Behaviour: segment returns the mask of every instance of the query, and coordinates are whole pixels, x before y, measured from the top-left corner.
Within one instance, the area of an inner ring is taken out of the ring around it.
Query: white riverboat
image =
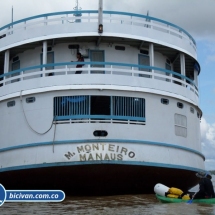
[[[153,188],[156,183],[188,189],[197,184],[196,172],[204,169],[204,156],[201,151],[200,136],[200,121],[202,114],[199,104],[198,77],[200,72],[195,41],[187,31],[169,22],[154,17],[127,12],[111,11],[105,11],[100,0],[98,10],[79,10],[59,12],[39,15],[12,22],[0,28],[0,118],[2,125],[0,131],[0,183],[4,185],[6,189],[60,189],[77,193],[153,193]],[[84,62],[75,62],[77,52],[81,53],[84,58]],[[80,74],[76,74],[76,64],[83,64]]]

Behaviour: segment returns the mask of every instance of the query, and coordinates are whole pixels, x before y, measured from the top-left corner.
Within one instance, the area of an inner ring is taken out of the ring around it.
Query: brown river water
[[[67,196],[63,202],[55,203],[27,203],[25,202],[21,203],[17,203],[5,202],[0,208],[0,215],[35,215],[33,214],[41,215],[46,214],[51,215],[55,214],[62,215],[70,214],[75,215],[82,215],[86,214],[99,215],[115,215],[119,214],[126,215],[124,214],[139,215],[144,214],[149,215],[153,215],[157,214],[162,215],[173,215],[177,214],[190,215],[215,215],[215,205],[198,204],[192,203],[193,204],[183,203],[176,203],[166,204],[158,202],[158,201],[153,194],[148,194],[146,195],[126,195],[112,196],[90,197],[79,197]]]
[[[86,215],[84,214],[93,215],[143,215],[141,214],[148,215],[210,215],[215,215],[215,205],[199,204],[191,203],[193,204],[183,203],[174,203],[168,204],[160,203],[156,198],[154,194],[143,194],[141,195],[125,195],[89,197],[84,197],[66,196],[63,202],[53,203],[55,202],[50,203],[42,202],[38,203],[34,203],[18,202],[19,203],[5,202],[0,208],[0,215],[55,215],[65,215],[69,214],[74,215]],[[196,192],[198,189],[198,185],[190,190]],[[212,181],[215,186],[215,176],[213,175]]]

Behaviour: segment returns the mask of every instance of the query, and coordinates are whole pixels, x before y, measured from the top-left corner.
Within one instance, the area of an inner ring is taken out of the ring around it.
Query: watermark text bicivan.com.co
[[[56,194],[47,194],[41,193],[33,194],[18,192],[20,193],[14,192],[10,192],[8,193],[7,191],[7,196],[8,196],[7,200],[14,199],[12,200],[17,199],[17,200],[22,199],[47,199],[58,200],[59,198],[59,194],[55,193]]]

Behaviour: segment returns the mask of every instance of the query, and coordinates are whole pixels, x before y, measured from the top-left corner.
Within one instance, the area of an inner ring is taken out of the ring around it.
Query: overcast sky
[[[206,156],[206,169],[215,169],[215,0],[103,0],[104,10],[111,10],[137,13],[146,15],[148,10],[150,16],[151,16],[165,20],[175,24],[183,28],[191,34],[197,42],[198,54],[198,59],[201,66],[201,73],[199,78],[200,90],[200,106],[203,111],[203,117],[201,121],[202,144],[203,152]],[[11,22],[12,6],[13,6],[14,21],[27,17],[45,13],[74,10],[73,9],[76,4],[76,0],[8,0],[6,1],[0,0],[0,12],[1,16],[0,23],[0,27]],[[82,10],[98,9],[98,0],[79,0],[79,4]]]

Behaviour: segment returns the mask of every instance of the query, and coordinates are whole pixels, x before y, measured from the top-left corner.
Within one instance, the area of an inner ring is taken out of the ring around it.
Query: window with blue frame
[[[145,99],[143,98],[130,97],[114,96],[65,96],[61,97],[54,97],[54,116],[56,120],[80,119],[86,118],[97,119],[109,119],[139,121],[145,121]]]

